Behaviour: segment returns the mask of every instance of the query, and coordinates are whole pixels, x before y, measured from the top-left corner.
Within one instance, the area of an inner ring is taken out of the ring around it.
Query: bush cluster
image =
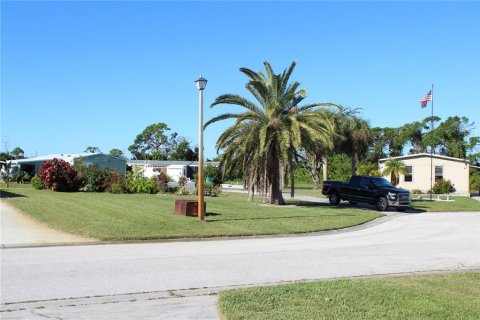
[[[439,180],[433,185],[432,190],[434,194],[445,194],[456,191],[452,184],[450,180],[446,180],[440,179],[442,180]]]
[[[110,183],[112,173],[109,169],[100,167],[93,165],[88,166],[83,163],[84,162],[80,162],[75,165],[75,167],[78,173],[79,189],[80,191],[91,192],[103,192],[110,186],[109,181]]]
[[[38,189],[50,189],[54,191],[61,191],[108,192],[117,194],[124,193],[145,193],[149,194],[164,193],[170,192],[184,195],[190,193],[186,188],[186,180],[185,176],[180,178],[178,188],[171,188],[167,185],[170,179],[165,173],[161,172],[153,178],[147,178],[143,176],[143,170],[139,167],[135,167],[124,176],[115,170],[113,171],[93,165],[87,165],[82,161],[78,162],[74,166],[62,160],[54,159],[51,161],[47,161],[43,163],[37,175],[33,177],[31,183],[33,188]],[[205,184],[205,195],[216,196],[221,192],[220,185],[214,184]],[[214,176],[214,181],[221,182],[218,175],[213,170]]]
[[[44,189],[50,189],[54,191],[61,191],[66,192],[77,191],[79,185],[77,177],[77,172],[73,166],[67,162],[55,158],[50,161],[45,161],[41,166],[37,176],[41,179]]]
[[[24,171],[18,171],[13,175],[13,179],[18,183],[22,183],[29,182],[31,178],[30,174],[28,172]]]

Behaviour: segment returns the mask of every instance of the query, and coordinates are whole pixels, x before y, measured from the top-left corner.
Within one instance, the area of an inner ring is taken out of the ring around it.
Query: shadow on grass
[[[208,212],[207,211],[206,216],[219,216],[222,214],[218,213],[212,212]]]
[[[9,191],[7,191],[3,189],[1,190],[0,191],[0,198],[12,198],[21,197],[25,197],[27,196],[19,194]]]

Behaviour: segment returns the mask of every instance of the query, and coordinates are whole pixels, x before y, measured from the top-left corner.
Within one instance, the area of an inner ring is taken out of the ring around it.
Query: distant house
[[[432,155],[425,153],[394,157],[391,158],[403,161],[409,174],[404,175],[400,175],[398,187],[410,190],[418,189],[425,193],[430,189],[430,185],[441,179],[450,180],[454,186],[455,190],[454,194],[469,196],[469,177],[470,161],[465,159],[456,158],[438,155]],[[379,159],[379,170],[382,171],[385,167],[385,163],[389,158]],[[388,181],[391,177],[386,177]],[[431,160],[433,163],[431,166]]]
[[[53,154],[25,159],[16,160],[12,160],[11,172],[13,173],[19,170],[26,171],[32,175],[36,173],[44,162],[52,160],[55,158],[63,160],[73,165],[82,159],[86,165],[95,165],[99,167],[107,168],[112,170],[116,170],[122,174],[125,174],[126,170],[126,159],[122,157],[113,156],[101,153],[73,153],[69,154]]]
[[[181,161],[169,160],[165,161],[157,160],[127,160],[127,167],[139,166],[144,170],[143,175],[148,178],[152,177],[159,174],[160,172],[164,172],[166,174],[175,181],[178,182],[178,179],[182,176],[193,180],[193,176],[198,170],[198,161]],[[205,162],[205,166],[209,164],[213,166],[218,167],[220,162],[209,161]]]

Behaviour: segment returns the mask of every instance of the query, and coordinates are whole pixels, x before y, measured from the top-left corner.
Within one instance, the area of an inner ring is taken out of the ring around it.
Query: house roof
[[[397,159],[401,160],[406,159],[425,158],[429,158],[432,157],[438,159],[448,160],[453,161],[465,163],[470,163],[470,161],[466,159],[451,157],[440,155],[425,153],[421,153],[417,154],[414,154],[402,156],[400,156],[388,158],[379,159],[378,161],[380,162],[384,162],[390,159]]]
[[[169,160],[127,160],[127,165],[137,165],[146,166],[165,167],[173,165],[180,166],[194,166],[192,167],[198,166],[198,161],[189,161]],[[213,166],[217,166],[221,163],[220,162],[212,161],[208,161],[204,163],[206,164],[210,164]]]
[[[99,153],[66,153],[62,154],[53,154],[40,156],[24,159],[14,160],[15,162],[13,163],[23,163],[36,162],[52,160],[55,158],[60,159],[64,159],[62,160],[69,159],[84,158],[96,155],[103,154],[101,155],[105,155],[107,154]]]

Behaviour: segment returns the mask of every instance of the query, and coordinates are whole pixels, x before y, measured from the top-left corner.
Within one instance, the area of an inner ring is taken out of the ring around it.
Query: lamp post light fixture
[[[205,216],[204,196],[204,184],[203,161],[203,91],[205,88],[208,80],[200,76],[195,82],[196,86],[199,91],[199,136],[198,159],[198,219],[203,221]]]

